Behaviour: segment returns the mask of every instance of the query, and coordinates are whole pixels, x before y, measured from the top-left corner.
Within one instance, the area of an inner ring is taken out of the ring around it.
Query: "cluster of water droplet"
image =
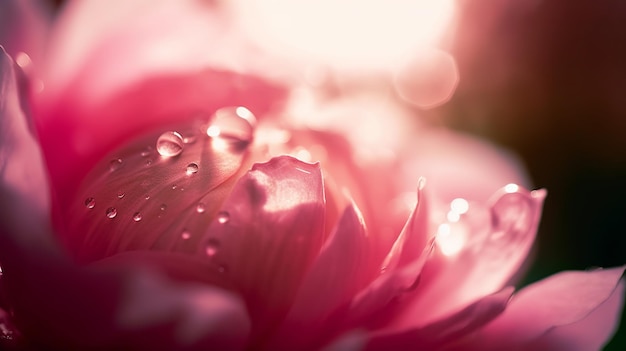
[[[142,148],[132,155],[114,158],[109,161],[107,174],[100,176],[105,184],[127,184],[110,196],[96,192],[88,193],[83,199],[86,210],[91,214],[102,213],[97,208],[103,208],[106,222],[115,223],[114,229],[127,231],[140,224],[164,218],[168,211],[168,200],[174,202],[175,196],[162,189],[168,188],[179,193],[185,191],[185,187],[192,186],[196,189],[202,184],[196,178],[202,171],[202,153],[196,159],[190,154],[184,157],[186,148],[194,144],[194,155],[205,147],[222,152],[233,152],[238,153],[247,148],[252,142],[256,126],[256,118],[246,107],[226,107],[218,110],[207,121],[195,123],[191,131],[166,131],[158,135],[154,144]],[[207,217],[207,212],[216,216],[212,219],[220,225],[227,225],[230,219],[230,213],[223,211],[216,212],[215,208],[202,201],[202,192],[198,192],[198,197],[191,213]],[[177,236],[184,242],[191,242],[196,234],[206,235],[197,224],[182,225],[193,219],[188,213],[170,220],[182,223]],[[180,176],[172,177],[150,177],[143,179],[147,168],[163,170],[165,166],[177,166],[182,161],[184,165]],[[203,238],[206,256],[213,259],[218,251],[221,242],[213,237]],[[156,184],[154,179],[174,179],[174,185]],[[157,203],[159,198],[164,199],[154,210],[147,205],[153,201]],[[128,222],[118,222],[129,209]],[[218,271],[224,272],[226,266],[219,264]],[[142,192],[140,202],[137,197],[138,192]],[[143,170],[136,168],[138,163]],[[112,175],[111,181],[105,180]],[[158,164],[160,168],[153,168]]]

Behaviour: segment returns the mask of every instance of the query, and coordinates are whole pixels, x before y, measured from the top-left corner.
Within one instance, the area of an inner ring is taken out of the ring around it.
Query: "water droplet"
[[[224,139],[236,145],[247,145],[252,141],[256,124],[256,118],[246,107],[228,107],[222,108],[216,111],[211,118],[209,126],[206,131],[208,137]]]
[[[192,144],[196,142],[197,138],[195,135],[191,135],[193,136],[185,136],[183,139],[183,143],[186,144]]]
[[[136,223],[137,222],[141,221],[143,217],[141,213],[140,212],[136,212],[135,214],[134,212],[133,219]]]
[[[145,200],[149,200],[150,199],[150,195],[146,194],[145,196]]]
[[[125,197],[125,193],[121,191],[117,193],[117,198],[120,199],[124,198]]]
[[[219,242],[217,239],[209,239],[206,246],[205,251],[207,255],[207,256],[212,257],[216,255],[218,251],[220,243]]]
[[[191,233],[186,229],[183,229],[182,233],[181,234],[181,239],[186,240],[187,240],[191,237]]]
[[[109,165],[109,169],[112,173],[113,172],[117,170],[120,169],[123,163],[122,159],[118,158],[110,161]]]
[[[84,203],[87,208],[89,209],[93,209],[94,208],[96,203],[95,198],[91,197],[90,197],[86,199]]]
[[[173,131],[169,131],[162,134],[158,139],[156,145],[157,150],[160,155],[166,157],[171,157],[176,156],[182,153],[184,145],[183,138],[179,133]]]
[[[186,169],[186,173],[187,175],[191,175],[197,173],[199,168],[197,164],[195,163],[191,163],[187,165]]]
[[[160,207],[161,212],[162,211],[165,211],[167,209],[167,205],[166,204],[162,204]]]
[[[109,207],[106,211],[106,216],[110,219],[112,219],[116,217],[117,215],[117,209],[113,207]]]
[[[146,166],[150,166],[153,162],[154,161],[150,158],[145,161]]]
[[[197,204],[196,209],[197,213],[201,213],[200,214],[205,212],[206,208],[205,204],[201,202]]]
[[[217,215],[217,219],[218,223],[222,224],[226,224],[230,219],[230,214],[226,211],[220,211]]]
[[[177,188],[177,185],[172,185],[171,189],[174,190],[178,189]]]
[[[141,152],[141,156],[143,157],[147,157],[148,156],[152,153],[153,148],[149,146]]]

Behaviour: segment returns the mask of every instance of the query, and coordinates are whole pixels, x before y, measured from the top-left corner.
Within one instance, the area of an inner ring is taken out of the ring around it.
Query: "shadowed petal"
[[[383,350],[400,350],[417,349],[438,350],[447,344],[454,343],[460,338],[477,330],[503,312],[513,292],[513,288],[507,288],[498,293],[483,298],[460,311],[424,327],[391,334],[383,332],[374,332],[368,341],[366,350],[370,351]]]
[[[514,296],[507,310],[499,317],[484,328],[469,345],[482,345],[481,349],[485,350],[485,345],[489,345],[489,350],[521,350],[534,349],[531,345],[539,347],[556,347],[549,350],[569,350],[569,341],[565,341],[563,337],[581,341],[580,350],[597,350],[596,346],[588,348],[585,346],[602,345],[615,329],[618,322],[623,289],[623,284],[619,284],[624,268],[618,268],[581,272],[573,271],[560,273],[538,282],[527,287]],[[599,325],[586,329],[580,328],[595,321],[602,321]],[[601,326],[606,328],[598,334],[596,328]],[[581,332],[581,335],[568,335],[569,332]]]
[[[293,300],[304,275],[318,254],[324,240],[324,218],[325,208],[323,184],[319,164],[308,164],[288,156],[280,156],[262,164],[255,164],[252,169],[238,181],[229,197],[207,231],[198,253],[205,255],[243,295],[248,303],[256,332],[267,335],[267,328],[273,328],[278,318],[282,318]]]
[[[361,215],[356,205],[352,204],[344,210],[343,214],[309,271],[305,276],[296,296],[294,302],[277,335],[273,338],[272,349],[293,349],[295,345],[310,345],[314,340],[320,337],[320,330],[334,330],[339,324],[335,318],[329,319],[332,313],[350,301],[354,294],[364,287],[371,275],[367,267],[373,268],[369,255],[371,242],[369,238]]]
[[[420,275],[425,264],[433,249],[432,241],[428,245],[426,232],[428,222],[426,198],[423,194],[424,181],[422,179],[418,188],[418,202],[414,210],[401,233],[381,266],[381,272],[379,276],[357,295],[351,303],[349,319],[353,322],[369,316],[382,313],[387,317],[391,317],[390,310],[386,308],[390,301],[415,288],[420,280]]]

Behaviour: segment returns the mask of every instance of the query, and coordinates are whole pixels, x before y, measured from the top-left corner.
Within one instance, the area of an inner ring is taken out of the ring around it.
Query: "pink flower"
[[[9,346],[47,349],[282,350],[305,349],[348,350],[422,349],[433,350],[598,350],[614,332],[621,308],[624,285],[621,279],[624,268],[561,273],[514,293],[510,284],[524,263],[533,243],[545,190],[526,191],[526,178],[508,157],[481,142],[441,130],[421,130],[420,139],[388,160],[360,161],[343,137],[326,132],[295,129],[275,117],[288,88],[258,77],[267,66],[241,58],[254,51],[225,19],[218,5],[170,1],[134,3],[113,8],[95,1],[71,3],[57,23],[49,41],[54,53],[36,68],[46,87],[29,101],[23,93],[37,86],[35,73],[29,83],[5,52],[0,58],[0,252],[3,318],[2,330]],[[87,25],[95,31],[90,37],[77,30]],[[415,180],[422,174],[429,182]]]

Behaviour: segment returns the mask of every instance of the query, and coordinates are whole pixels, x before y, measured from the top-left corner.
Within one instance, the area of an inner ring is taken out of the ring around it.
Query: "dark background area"
[[[492,0],[487,1],[465,1],[453,52],[458,61],[461,79],[458,89],[450,102],[433,113],[445,115],[446,124],[456,129],[469,132],[491,140],[518,153],[526,165],[536,186],[546,188],[548,192],[540,227],[536,258],[524,285],[563,270],[611,267],[626,264],[626,0],[554,0],[534,1]],[[616,338],[605,350],[626,351],[626,322],[625,318]]]

